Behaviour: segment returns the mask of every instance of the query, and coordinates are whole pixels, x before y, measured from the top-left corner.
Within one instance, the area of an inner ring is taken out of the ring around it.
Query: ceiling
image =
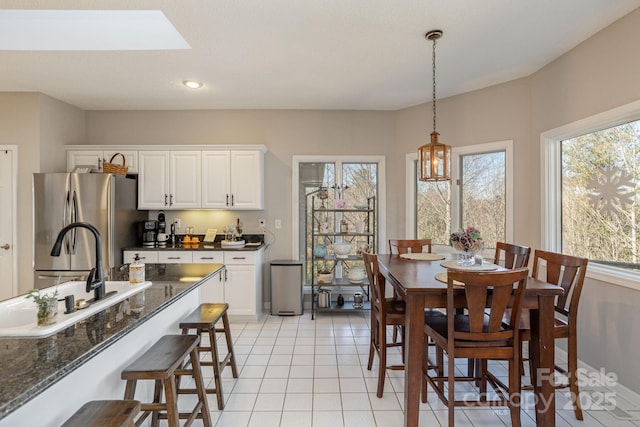
[[[428,30],[441,29],[445,33],[437,45],[437,96],[441,98],[478,89],[529,75],[639,6],[640,0],[213,0],[73,0],[0,0],[0,9],[48,9],[161,10],[192,49],[103,51],[0,51],[0,91],[43,93],[86,110],[197,109],[335,109],[394,110],[431,101],[431,43],[423,37]],[[204,82],[204,88],[197,90],[187,89],[180,83],[188,78]]]

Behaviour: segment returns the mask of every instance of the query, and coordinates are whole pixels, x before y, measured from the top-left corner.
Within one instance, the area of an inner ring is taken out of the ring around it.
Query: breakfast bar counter
[[[136,295],[136,305],[131,304],[132,297],[116,304],[71,326],[60,332],[44,338],[0,338],[0,383],[0,426],[27,425],[25,416],[39,417],[35,413],[40,412],[38,425],[59,425],[81,405],[73,401],[74,390],[86,401],[93,400],[90,395],[95,395],[99,398],[122,399],[118,395],[121,388],[119,370],[138,354],[145,350],[155,335],[166,333],[178,333],[177,324],[184,315],[197,307],[199,286],[222,269],[223,264],[146,264],[146,281],[151,281],[152,285]],[[69,402],[66,408],[50,403],[51,397],[43,398],[42,394],[65,380],[68,384],[55,393],[64,393],[59,398]],[[122,267],[111,271],[108,280],[128,280],[128,268]],[[75,371],[86,367],[81,383],[69,379]],[[37,407],[30,408],[36,400],[40,401]],[[100,356],[107,357],[107,362],[100,360]],[[91,362],[99,364],[97,369]]]

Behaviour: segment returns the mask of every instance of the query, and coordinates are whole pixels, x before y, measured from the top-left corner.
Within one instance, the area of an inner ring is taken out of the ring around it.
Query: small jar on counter
[[[130,284],[144,283],[145,279],[145,264],[140,261],[139,254],[136,253],[133,262],[129,266],[129,280]]]

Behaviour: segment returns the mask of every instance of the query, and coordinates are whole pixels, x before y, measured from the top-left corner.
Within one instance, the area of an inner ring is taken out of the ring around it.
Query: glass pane
[[[640,269],[640,191],[640,120],[562,141],[562,252],[588,258],[593,261],[624,268]]]
[[[431,238],[433,244],[441,244],[448,245],[449,241],[451,218],[450,206],[451,188],[450,181],[430,182],[419,181],[416,176],[416,203],[416,238]]]
[[[494,248],[497,241],[504,241],[506,236],[506,190],[505,151],[467,155],[461,157],[461,221],[460,228],[472,226],[480,230],[486,248]]]
[[[344,163],[342,169],[342,181],[343,185],[348,186],[348,190],[344,191],[343,198],[347,200],[350,207],[354,207],[355,205],[366,204],[367,198],[376,196],[377,188],[377,164],[371,163]]]
[[[299,200],[304,202],[299,204],[299,217],[301,220],[299,231],[299,260],[307,260],[305,267],[306,273],[305,277],[309,277],[311,273],[311,237],[313,221],[311,221],[311,201],[315,200],[319,207],[322,202],[326,206],[333,205],[333,192],[325,190],[335,185],[335,163],[315,163],[299,163]],[[323,200],[318,196],[327,194],[328,199]],[[311,198],[316,195],[315,199]]]

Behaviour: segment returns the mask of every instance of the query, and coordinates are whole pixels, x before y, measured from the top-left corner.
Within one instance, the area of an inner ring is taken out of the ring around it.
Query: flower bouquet
[[[450,237],[450,242],[451,246],[460,251],[459,264],[462,265],[471,265],[474,261],[475,252],[481,250],[483,246],[483,242],[480,231],[474,227],[468,226],[465,230],[452,233]]]

